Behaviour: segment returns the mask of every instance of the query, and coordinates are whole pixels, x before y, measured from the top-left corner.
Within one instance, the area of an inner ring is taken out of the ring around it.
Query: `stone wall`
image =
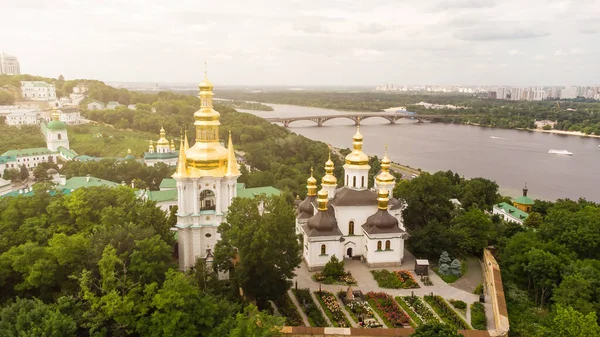
[[[493,310],[495,329],[489,331],[491,336],[508,337],[509,326],[509,322],[501,275],[499,266],[493,255],[489,249],[484,249],[483,264],[484,262],[484,289],[488,299],[491,300]]]

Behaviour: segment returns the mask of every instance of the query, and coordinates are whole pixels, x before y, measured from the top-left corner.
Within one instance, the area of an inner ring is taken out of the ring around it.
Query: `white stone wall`
[[[37,112],[14,112],[6,116],[5,123],[10,126],[29,125],[33,125],[38,124],[38,117]]]
[[[317,237],[309,238],[305,236],[304,258],[307,263],[309,270],[321,270],[334,254],[339,260],[343,260],[342,245],[339,241],[339,237]],[[324,255],[321,254],[321,246],[326,245],[326,251]]]
[[[176,166],[177,164],[178,158],[176,157],[172,158],[166,159],[146,159],[145,158],[144,163],[149,166],[153,166],[157,163],[161,162],[164,163],[169,166]]]
[[[356,168],[354,165],[344,165],[345,177],[344,176],[345,186],[357,189],[366,189],[368,185],[368,173],[369,169],[364,169]]]
[[[27,81],[21,81],[21,87],[22,97],[27,100],[44,101],[52,101],[56,100],[56,90],[53,84],[49,84],[42,86],[34,86],[33,82]]]
[[[67,149],[70,149],[67,131],[66,129],[64,130],[47,130],[47,148],[52,151],[58,151],[58,148],[62,146]]]
[[[497,215],[495,214],[500,215],[501,218],[505,221],[510,222],[514,222],[523,225],[523,220],[520,219],[513,216],[505,211],[504,209],[494,206],[493,209],[492,214]]]
[[[404,254],[404,240],[395,234],[391,235],[385,235],[381,234],[371,236],[370,238],[365,235],[364,241],[367,249],[365,256],[365,260],[369,266],[393,266],[400,265]],[[386,241],[390,241],[390,250],[386,250]],[[381,242],[381,250],[377,250],[378,242]]]

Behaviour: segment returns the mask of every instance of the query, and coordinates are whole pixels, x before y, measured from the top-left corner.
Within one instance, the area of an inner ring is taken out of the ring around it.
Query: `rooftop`
[[[41,81],[21,81],[21,85],[23,86],[24,85],[30,84],[34,86],[35,87],[50,87],[54,85],[52,84]]]
[[[247,188],[237,189],[237,197],[244,198],[253,198],[259,195],[264,194],[268,197],[280,194],[280,190],[277,189],[271,186],[264,186],[266,187]]]
[[[156,153],[158,152],[153,153],[145,152],[144,155],[144,159],[148,160],[149,159],[167,159],[178,158],[178,152]]]
[[[99,186],[116,187],[120,185],[120,184],[110,181],[98,178],[93,177],[73,177],[67,180],[65,184],[61,186],[57,186],[58,189],[68,190],[72,190],[85,187],[94,187]]]
[[[30,156],[37,155],[56,154],[56,152],[50,150],[44,147],[45,148],[32,148],[26,149],[10,150],[4,153],[2,156],[6,157],[7,156],[17,157]]]
[[[148,191],[147,194],[147,199],[153,201],[158,202],[169,201],[173,201],[177,200],[178,191],[175,189],[171,189],[167,190],[153,191]]]
[[[516,218],[521,220],[525,220],[528,216],[528,214],[515,207],[514,206],[504,202],[497,204],[494,205],[494,208],[501,209],[503,210],[510,215]]]
[[[525,205],[533,205],[534,203],[533,199],[530,198],[526,196],[521,196],[515,199],[514,198],[514,202]]]

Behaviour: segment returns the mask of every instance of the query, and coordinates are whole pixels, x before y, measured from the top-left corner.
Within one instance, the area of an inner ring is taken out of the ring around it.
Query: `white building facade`
[[[20,65],[18,60],[17,57],[3,53],[0,53],[0,74],[9,75],[19,75],[21,74],[20,69]]]
[[[26,100],[43,101],[56,101],[56,90],[54,84],[44,82],[40,81],[21,81],[21,88],[22,98]]]
[[[224,147],[219,140],[219,113],[213,109],[213,84],[205,77],[204,81],[199,84],[201,107],[194,115],[195,121],[195,143],[190,149],[187,139],[187,133],[180,143],[179,155],[176,172],[173,177],[176,181],[178,198],[177,226],[178,242],[179,264],[181,270],[186,270],[195,265],[197,258],[210,259],[216,243],[220,238],[217,228],[226,218],[228,209],[237,193],[236,184],[240,174],[236,160],[232,141],[230,134],[228,148]]]
[[[38,112],[34,110],[19,110],[17,111],[13,111],[6,116],[5,123],[10,126],[34,125],[39,123]]]
[[[337,180],[333,175],[333,162],[329,159],[326,164],[326,174],[322,180],[322,189],[317,193],[316,179],[312,176],[308,179],[307,196],[304,200],[297,203],[296,233],[302,235],[303,251],[303,258],[310,270],[321,270],[334,254],[338,259],[349,258],[359,258],[370,267],[399,266],[404,258],[404,240],[406,232],[403,226],[401,214],[403,203],[391,197],[391,192],[395,183],[395,178],[389,171],[390,161],[386,153],[381,162],[382,169],[375,178],[373,190],[367,188],[368,173],[370,168],[368,164],[369,158],[362,150],[362,136],[358,129],[353,138],[353,151],[345,158],[345,186],[337,188],[336,184]]]
[[[166,139],[166,134],[165,130],[161,126],[160,133],[160,137],[155,146],[153,142],[151,142],[148,152],[144,152],[144,163],[149,166],[153,166],[157,163],[161,162],[166,164],[169,166],[176,166],[178,161],[178,154],[176,150],[175,145],[173,140],[170,141]]]

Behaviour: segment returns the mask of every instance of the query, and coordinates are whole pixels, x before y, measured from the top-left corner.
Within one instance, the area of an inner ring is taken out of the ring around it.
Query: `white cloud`
[[[410,83],[487,84],[501,83],[520,85],[547,83],[596,83],[599,70],[600,48],[584,50],[580,47],[600,45],[600,13],[597,1],[567,0],[509,0],[499,1],[477,0],[402,1],[392,0],[291,0],[217,1],[175,0],[167,3],[159,0],[51,0],[3,0],[0,30],[11,34],[3,34],[1,51],[19,56],[23,72],[55,77],[62,74],[69,78],[93,78],[116,81],[144,81],[197,82],[202,71],[204,59],[208,60],[212,79],[217,85],[238,84],[377,84],[387,82]],[[578,62],[569,62],[569,56],[577,57]],[[557,71],[545,71],[549,66]]]

